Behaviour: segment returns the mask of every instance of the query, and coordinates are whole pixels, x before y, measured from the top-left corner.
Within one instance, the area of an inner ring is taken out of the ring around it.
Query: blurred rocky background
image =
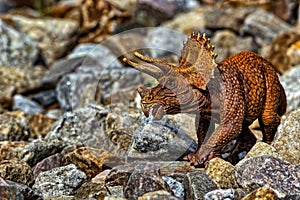
[[[29,0],[0,0],[0,182],[0,199],[195,199],[300,199],[300,37],[299,2],[294,0]],[[140,51],[149,56],[163,58],[176,64],[183,42],[193,32],[208,33],[220,61],[240,51],[253,51],[265,57],[271,62],[278,73],[287,95],[288,109],[271,145],[261,142],[259,126],[255,122],[251,127],[256,134],[258,142],[250,151],[239,154],[240,162],[234,165],[225,160],[228,153],[225,148],[222,155],[224,159],[218,158],[211,160],[206,168],[196,169],[180,159],[197,148],[193,116],[181,114],[165,117],[160,121],[151,121],[142,114],[136,89],[140,85],[152,86],[156,84],[155,80],[122,64],[123,56],[132,58],[132,51]]]

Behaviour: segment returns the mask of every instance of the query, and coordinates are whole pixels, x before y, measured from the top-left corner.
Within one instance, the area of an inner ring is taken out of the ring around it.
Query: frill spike
[[[210,44],[210,38],[206,38],[206,33],[202,34],[198,33],[197,34],[193,32],[186,42],[185,41],[184,46],[181,52],[181,56],[179,60],[179,68],[177,68],[177,71],[182,73],[181,74],[186,77],[190,84],[192,84],[201,89],[205,90],[207,84],[212,77],[213,79],[213,74],[214,70],[217,65],[215,60],[217,56],[217,54],[213,52],[214,46]]]

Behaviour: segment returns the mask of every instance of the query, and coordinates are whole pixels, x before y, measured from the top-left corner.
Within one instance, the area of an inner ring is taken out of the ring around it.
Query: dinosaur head
[[[147,117],[151,114],[154,119],[160,119],[165,114],[174,114],[182,112],[192,113],[198,110],[199,102],[199,94],[195,95],[195,90],[200,91],[206,90],[206,85],[213,76],[213,71],[216,66],[215,59],[217,55],[213,51],[214,47],[209,44],[210,40],[206,38],[205,34],[202,35],[193,33],[184,44],[179,61],[179,67],[168,63],[162,60],[147,57],[137,52],[134,53],[136,57],[145,62],[140,64],[124,58],[123,61],[134,68],[151,76],[158,80],[159,84],[155,87],[150,89],[141,87],[137,89],[141,97],[141,106],[144,113]]]

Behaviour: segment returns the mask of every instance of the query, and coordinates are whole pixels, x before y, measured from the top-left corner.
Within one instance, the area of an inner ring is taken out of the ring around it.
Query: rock
[[[253,40],[252,37],[240,37],[233,32],[228,30],[223,30],[225,31],[217,31],[212,39],[212,44],[216,46],[216,49],[213,51],[218,54],[217,61],[221,62],[230,56],[240,52],[243,51],[257,52],[258,47],[256,46],[255,45]]]
[[[139,72],[135,70],[126,68],[103,69],[99,67],[91,66],[82,66],[78,68],[76,73],[69,74],[63,77],[58,84],[56,88],[57,95],[58,101],[62,109],[66,111],[73,109],[79,108],[88,103],[101,103],[110,96],[116,94],[120,89],[129,88],[138,85],[142,83],[142,78]],[[132,77],[137,77],[133,80]]]
[[[30,138],[33,139],[43,138],[47,135],[50,130],[52,125],[55,121],[55,120],[50,118],[47,116],[43,114],[36,114],[38,115],[33,115],[27,116],[29,128],[30,130]]]
[[[0,199],[6,199],[23,200],[24,198],[24,197],[20,191],[19,191],[17,187],[13,186],[0,186]]]
[[[8,17],[13,27],[23,34],[28,36],[32,40],[36,42],[41,50],[42,56],[48,66],[55,60],[63,56],[71,46],[75,44],[77,38],[76,37],[78,29],[78,25],[75,21],[67,19],[53,19],[55,18],[37,19],[29,18],[18,15],[12,15]]]
[[[257,189],[263,186],[272,189],[276,193],[279,198],[284,198],[288,199],[294,195],[300,194],[299,179],[300,181],[300,166],[293,165],[287,162],[271,156],[259,156],[261,157],[256,157],[242,160],[235,166],[236,170],[236,178],[239,185],[246,189]]]
[[[297,52],[293,51],[298,49],[293,48],[298,46],[290,47],[294,44],[298,44],[297,43],[300,39],[300,31],[296,29],[297,30],[293,29],[292,30],[286,31],[276,36],[271,44],[271,47],[267,57],[270,61],[276,70],[278,72],[282,74],[283,74],[297,64],[293,56],[294,52],[297,53]],[[300,56],[296,56],[297,60]]]
[[[184,187],[182,183],[171,177],[164,176],[162,177],[163,179],[168,185],[175,197],[179,198],[180,199],[184,199],[185,195]],[[171,196],[170,193],[169,195]]]
[[[105,199],[118,200],[125,200],[123,190],[123,186],[106,186],[107,192],[111,195],[106,196]]]
[[[118,158],[114,156],[112,154],[100,149],[85,147],[80,147],[74,151],[65,155],[63,159],[63,165],[74,164],[82,171],[87,175],[87,179],[89,180],[105,169],[114,167],[114,166],[122,164],[122,161]]]
[[[0,176],[1,178],[9,180],[27,185],[29,186],[33,184],[34,180],[33,173],[31,168],[26,162],[11,160],[3,160],[1,161],[0,162]]]
[[[273,141],[272,144],[278,152],[280,154],[281,154],[284,159],[292,164],[296,165],[300,165],[300,156],[299,152],[300,146],[300,109],[297,109],[289,114],[287,118],[278,128],[277,133],[276,133]]]
[[[44,171],[48,171],[54,168],[59,167],[63,164],[62,163],[63,155],[59,153],[57,153],[55,154],[50,156],[37,163],[33,168],[33,170],[34,178],[36,179],[39,174]]]
[[[17,93],[23,93],[30,90],[34,90],[36,88],[41,87],[42,83],[41,79],[44,74],[45,71],[46,70],[40,67],[21,66],[17,68],[18,67],[12,67],[0,66],[0,85],[5,86],[5,88],[8,88],[13,87],[14,90],[10,95]],[[19,54],[18,57],[22,57]]]
[[[79,200],[82,199],[104,199],[104,198],[107,194],[106,189],[103,185],[95,184],[97,183],[86,182],[78,189],[76,193],[75,198]]]
[[[47,91],[43,91],[39,92],[32,96],[32,100],[36,101],[37,102],[41,105],[45,107],[47,107],[54,104],[56,101],[57,103],[56,94],[55,90],[45,90]]]
[[[234,166],[230,163],[220,158],[213,158],[213,159],[209,161],[208,165],[205,170],[206,170],[206,172],[213,181],[217,184],[218,188],[224,189],[237,188],[238,188],[238,185],[235,178],[235,173]]]
[[[105,170],[104,170],[91,179],[91,182],[94,183],[98,184],[99,185],[105,185],[105,181],[111,170],[107,169]]]
[[[61,150],[67,145],[62,141],[55,138],[54,138],[50,140],[42,140],[40,139],[34,140],[27,145],[23,147],[19,147],[15,148],[11,151],[9,153],[7,156],[8,159],[13,159],[21,161],[26,162],[31,166],[35,165],[40,161],[47,157],[56,153],[61,152]]]
[[[69,146],[76,145],[83,145],[86,147],[96,148],[100,148],[106,151],[110,152],[114,152],[115,148],[116,148],[114,144],[110,142],[110,137],[109,139],[105,131],[105,121],[109,110],[99,105],[89,104],[83,108],[75,110],[71,112],[67,112],[53,125],[52,129],[44,139],[51,141],[55,139],[59,139],[65,143]]]
[[[276,148],[266,143],[262,142],[257,142],[246,155],[245,158],[249,158],[263,156],[272,156],[276,158],[282,159],[282,156],[277,152]]]
[[[290,62],[290,63],[292,66],[299,65],[300,63],[300,48],[299,50],[300,45],[300,41],[298,39],[298,41],[294,43],[288,48],[286,53],[288,58],[289,58]]]
[[[151,163],[141,163],[135,167],[128,180],[125,187],[124,188],[124,194],[125,198],[130,199],[138,199],[139,196],[141,196],[146,193],[159,190],[163,190],[170,191],[170,189],[166,183],[163,180],[159,171],[159,166],[156,165]]]
[[[186,35],[185,35],[181,32],[164,28],[156,28],[154,29],[149,29],[148,32],[147,36],[145,39],[145,46],[149,48],[150,46],[150,57],[159,57],[164,56],[167,54],[174,54],[178,56],[180,55],[180,52],[183,47],[183,43],[186,39]]]
[[[142,124],[134,133],[131,144],[128,151],[127,156],[127,162],[131,162],[137,160],[165,161],[169,161],[176,160],[184,155],[189,152],[194,152],[196,149],[196,144],[190,136],[177,125],[174,121],[164,117],[161,121],[152,121],[146,118],[142,123]]]
[[[40,199],[40,194],[37,193],[28,186],[24,184],[19,183],[7,180],[5,181],[9,186],[13,186],[17,188],[17,192],[18,191],[23,195],[24,199],[36,200],[40,200],[41,198]],[[0,187],[1,189],[1,185]]]
[[[168,192],[163,190],[157,190],[159,191],[150,192],[143,195],[139,197],[138,196],[138,200],[179,200],[179,198],[177,198],[172,195]]]
[[[141,114],[139,113],[128,113],[127,111],[123,111],[121,108],[117,107],[113,109],[112,109],[110,113],[107,115],[106,122],[106,132],[109,137],[113,143],[117,145],[118,149],[116,149],[117,152],[121,154],[126,151],[127,151],[129,146],[131,142],[132,136],[134,132],[138,127],[140,123]]]
[[[86,180],[87,178],[84,172],[78,170],[74,164],[71,164],[66,166],[55,168],[45,172],[41,172],[38,177],[37,177],[33,186],[33,189],[41,193],[43,198],[46,198],[50,196],[71,195],[75,194],[76,189],[80,187]]]
[[[10,151],[17,147],[22,147],[28,144],[28,142],[26,141],[1,141],[0,144],[0,160],[2,160],[6,159],[7,156]]]
[[[84,59],[81,64],[83,66],[92,66],[96,65],[104,69],[113,68],[122,68],[122,66],[116,57],[121,55],[114,55],[110,49],[105,46],[101,44],[79,44],[81,45],[77,45],[75,49],[68,55],[67,59],[84,58]],[[106,44],[105,40],[102,44]]]
[[[174,30],[174,29],[182,32],[186,34],[186,35],[190,35],[193,31],[197,30],[204,29],[206,24],[205,18],[205,14],[197,9],[196,10],[185,13],[181,13],[177,15],[171,20],[165,22],[160,26],[167,28]],[[182,39],[181,37],[180,40],[186,40],[186,38]],[[169,40],[171,39],[172,40],[170,37]],[[177,50],[176,48],[177,52],[179,49]]]
[[[186,199],[203,199],[203,197],[206,193],[211,191],[217,189],[217,185],[212,181],[204,170],[200,170],[198,171],[187,173],[185,178],[183,182],[184,188],[185,186],[186,195]]]
[[[300,90],[299,86],[300,82],[299,75],[300,77],[300,65],[297,66],[284,73],[284,75],[280,77],[280,81],[281,81],[283,87],[284,87],[287,98],[287,113],[288,113],[299,108],[300,106],[300,100],[299,102],[300,96]]]
[[[291,28],[291,26],[275,16],[265,11],[261,10],[255,10],[257,11],[253,12],[247,16],[244,22],[243,28],[241,30],[243,34],[248,34],[252,35],[255,39],[256,43],[262,46],[266,45],[271,43],[276,36],[286,31]]]
[[[24,113],[19,111],[16,111],[12,112],[8,112],[1,114],[0,115],[0,141],[19,141],[24,140],[24,141],[28,140],[30,132],[29,129],[27,120]]]
[[[20,110],[27,114],[32,114],[30,115],[42,113],[44,110],[41,105],[40,105],[36,102],[29,99],[21,95],[15,95],[13,99],[13,110]]]
[[[38,55],[38,49],[37,44],[26,35],[24,35],[20,33],[14,29],[8,26],[1,20],[0,21],[0,36],[2,43],[0,49],[0,65],[3,66],[13,66],[17,67],[26,65],[31,66],[34,64],[37,59]]]
[[[64,76],[75,71],[82,63],[86,58],[86,56],[78,56],[80,57],[76,57],[67,59],[62,59],[55,62],[51,66],[50,70],[47,71],[44,76],[43,75],[42,81],[44,85],[48,85],[50,87],[55,87],[59,80]]]
[[[160,172],[161,176],[166,177],[171,177],[181,182],[187,172],[190,172],[195,170],[195,168],[193,167],[187,162],[171,161],[173,162],[150,162],[156,166],[160,166]],[[137,162],[133,163],[122,165],[115,167],[111,170],[107,176],[105,181],[107,186],[123,186],[126,182],[134,170],[135,166],[145,163],[146,162]],[[182,177],[179,176],[182,175]]]
[[[249,15],[255,11],[255,8],[224,8],[206,7],[202,7],[204,8],[200,8],[203,13],[205,17],[205,27],[209,29],[215,30],[226,29],[232,30],[235,32],[240,32],[244,25],[245,21]]]
[[[260,199],[277,200],[278,198],[276,194],[272,189],[264,187],[260,187],[262,188],[259,188],[253,191],[244,197],[242,200],[247,200]]]
[[[204,196],[204,200],[211,200],[224,199],[229,200],[242,199],[246,194],[246,192],[240,189],[217,189],[219,190],[214,190],[205,194]]]

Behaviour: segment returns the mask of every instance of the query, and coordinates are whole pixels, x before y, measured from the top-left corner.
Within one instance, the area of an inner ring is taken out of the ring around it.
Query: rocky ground
[[[182,0],[155,1],[143,0],[106,1],[102,0],[46,1],[0,1],[0,92],[0,199],[182,199],[241,199],[245,200],[258,199],[300,199],[300,39],[299,4],[296,0],[278,1],[258,0],[254,1]],[[193,116],[181,114],[165,117],[160,121],[154,121],[145,117],[141,111],[136,89],[139,85],[150,86],[157,84],[153,79],[124,65],[121,60],[125,56],[133,59],[132,52],[138,50],[151,57],[161,57],[175,63],[182,47],[182,43],[192,31],[206,32],[215,46],[219,61],[235,53],[242,51],[253,51],[269,59],[279,74],[287,95],[288,109],[271,145],[259,141],[260,131],[254,123],[251,128],[258,135],[258,143],[245,155],[240,155],[241,160],[235,165],[220,158],[212,159],[206,168],[195,168],[180,159],[189,152],[193,152],[197,148]]]

